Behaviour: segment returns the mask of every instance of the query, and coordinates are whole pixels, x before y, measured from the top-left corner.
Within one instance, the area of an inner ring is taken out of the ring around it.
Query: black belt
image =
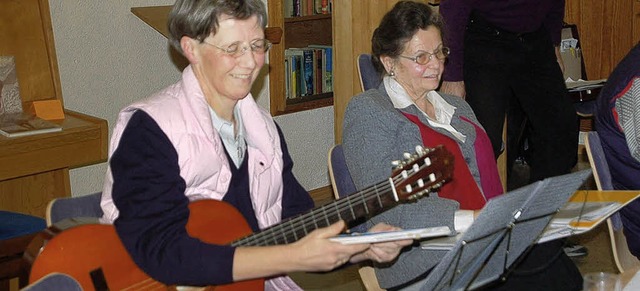
[[[472,12],[469,20],[468,27],[469,28],[479,29],[493,35],[508,38],[519,39],[523,39],[540,31],[542,27],[532,32],[520,33],[512,32],[498,27],[492,24],[479,15],[475,12]]]

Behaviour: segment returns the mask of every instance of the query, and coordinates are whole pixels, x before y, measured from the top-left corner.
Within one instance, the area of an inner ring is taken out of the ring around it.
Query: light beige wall
[[[63,94],[66,108],[107,119],[110,128],[114,124],[118,111],[129,103],[147,96],[175,82],[180,76],[180,72],[170,59],[168,45],[166,39],[131,13],[130,7],[172,5],[174,0],[99,1],[95,0],[85,1],[49,0]],[[304,187],[309,190],[328,185],[326,155],[334,140],[333,131],[333,107],[282,116],[276,118],[284,133],[295,165],[294,172]],[[107,163],[71,170],[71,184],[74,195],[83,195],[101,190]],[[269,110],[268,80],[259,80],[258,92],[254,92],[259,104]]]

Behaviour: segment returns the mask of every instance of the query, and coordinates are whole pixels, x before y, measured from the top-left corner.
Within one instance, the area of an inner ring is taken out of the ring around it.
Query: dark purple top
[[[551,33],[551,37],[554,44],[560,44],[561,31],[563,23],[565,0],[447,0],[440,3],[439,11],[445,22],[445,30],[446,44],[451,50],[443,76],[443,81],[463,81],[463,48],[465,28],[473,11],[495,26],[507,31],[518,33],[525,33],[532,32],[543,26]]]

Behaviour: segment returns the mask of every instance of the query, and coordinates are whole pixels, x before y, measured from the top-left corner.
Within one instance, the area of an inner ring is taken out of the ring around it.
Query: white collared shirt
[[[434,120],[430,117],[415,104],[411,98],[406,92],[404,88],[393,78],[386,75],[383,80],[385,88],[395,108],[399,109],[403,109],[411,105],[415,105],[424,115],[431,126],[442,128],[450,132],[451,134],[464,143],[466,139],[465,135],[461,133],[451,126],[451,121],[456,109],[456,107],[448,103],[435,91],[428,91],[426,98],[434,107],[436,118],[436,120]]]
[[[209,110],[212,120],[213,127],[217,130],[224,145],[226,150],[238,169],[243,160],[246,149],[245,132],[238,106],[235,106],[233,114],[237,125],[237,131],[235,133],[234,124],[230,121],[225,120],[219,117],[210,106]]]

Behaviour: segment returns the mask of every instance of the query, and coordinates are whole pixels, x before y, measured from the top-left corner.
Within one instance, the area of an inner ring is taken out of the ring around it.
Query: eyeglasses
[[[250,43],[248,47],[246,46],[241,46],[241,42],[235,42],[231,44],[226,47],[221,47],[204,41],[202,42],[206,44],[212,46],[221,50],[228,55],[232,56],[237,58],[245,54],[246,51],[250,49],[254,53],[259,54],[263,54],[267,52],[272,45],[270,41],[266,39],[256,39]]]
[[[422,51],[417,55],[415,57],[411,57],[400,55],[400,57],[408,59],[413,61],[418,64],[422,65],[426,65],[429,61],[431,61],[434,56],[437,60],[442,61],[446,59],[450,53],[450,49],[447,47],[442,47],[437,49],[432,53]]]

